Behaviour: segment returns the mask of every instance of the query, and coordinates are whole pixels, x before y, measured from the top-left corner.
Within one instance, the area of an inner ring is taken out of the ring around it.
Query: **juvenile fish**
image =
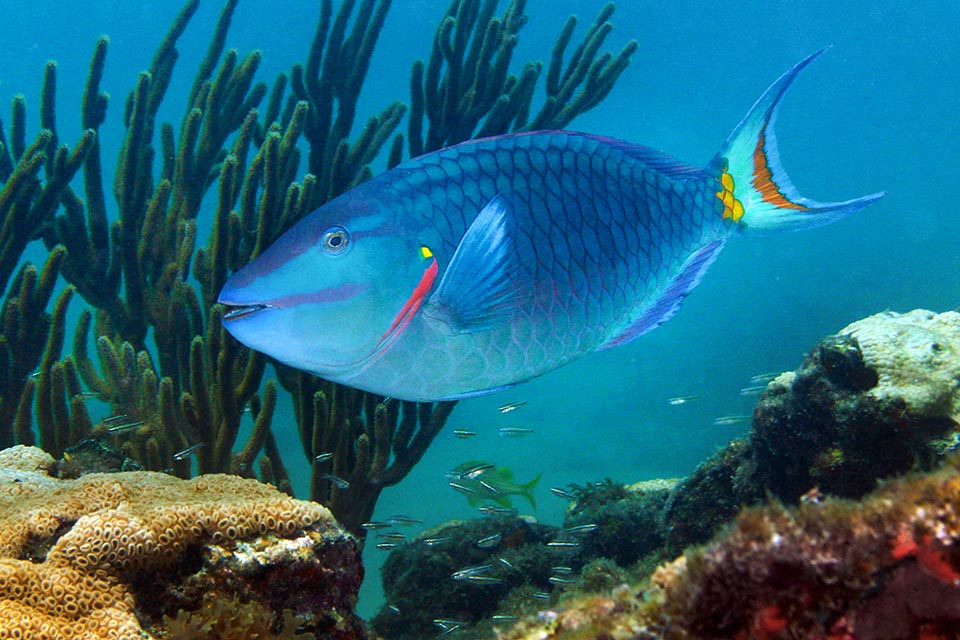
[[[456,437],[460,439],[467,439],[476,436],[476,432],[468,430],[462,429],[454,429],[452,434]]]
[[[471,576],[481,575],[492,569],[492,565],[488,564],[483,565],[478,565],[466,567],[451,574],[450,577],[455,580],[464,580]]]
[[[351,485],[349,481],[345,479],[335,475],[331,474],[321,474],[321,478],[331,482],[336,488],[341,489],[349,489]]]
[[[181,461],[187,458],[187,457],[196,453],[205,446],[205,442],[201,442],[190,446],[180,451],[173,454],[173,459],[176,461]]]
[[[513,411],[522,406],[526,405],[528,403],[525,401],[521,401],[517,402],[513,402],[507,403],[498,407],[498,411],[502,414],[508,413]]]
[[[695,401],[701,397],[698,395],[689,395],[687,396],[676,396],[668,399],[667,401],[669,405],[679,405],[686,404],[690,402]]]
[[[739,392],[741,396],[747,396],[758,395],[765,391],[768,385],[758,385],[756,386],[751,386],[742,388]]]
[[[713,419],[713,424],[717,426],[725,426],[737,424],[752,420],[752,416],[748,415],[733,415],[729,416],[724,416]]]
[[[586,524],[578,525],[565,529],[567,533],[576,535],[589,533],[595,531],[599,529],[600,525],[595,523],[590,523]]]
[[[482,538],[476,542],[476,546],[480,548],[492,548],[497,546],[501,543],[502,535],[498,533],[493,535]]]
[[[127,423],[119,424],[111,427],[107,429],[107,433],[113,434],[118,433],[136,428],[144,425],[146,423],[142,421],[135,421]]]
[[[504,427],[499,429],[499,433],[503,436],[510,437],[522,437],[534,433],[534,429],[519,427]]]

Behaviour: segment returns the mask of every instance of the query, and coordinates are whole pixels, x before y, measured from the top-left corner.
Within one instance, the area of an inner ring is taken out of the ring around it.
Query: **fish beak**
[[[268,309],[275,308],[270,305],[264,304],[242,305],[233,305],[229,303],[220,302],[231,309],[223,315],[223,321],[230,321],[249,316],[258,312]]]

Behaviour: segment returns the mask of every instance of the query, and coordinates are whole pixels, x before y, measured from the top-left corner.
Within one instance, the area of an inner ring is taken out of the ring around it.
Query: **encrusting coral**
[[[355,538],[343,532],[323,505],[296,500],[253,480],[224,475],[207,475],[188,480],[150,471],[87,474],[75,480],[60,480],[48,475],[55,465],[51,456],[33,447],[19,446],[0,452],[0,638],[73,639],[176,637],[168,635],[167,623],[202,630],[203,624],[190,625],[190,619],[208,616],[211,599],[218,600],[218,621],[246,615],[241,609],[253,602],[275,632],[293,633],[287,624],[294,619],[300,631],[344,639],[365,637],[363,623],[352,613],[362,574]],[[190,637],[227,638],[214,632]],[[236,611],[230,611],[230,601],[236,602]]]
[[[860,504],[831,497],[789,508],[775,505],[747,510],[738,517],[731,529],[715,541],[659,568],[648,581],[630,586],[624,584],[604,592],[574,596],[500,634],[501,640],[569,640],[587,638],[618,638],[678,640],[701,638],[731,638],[739,640],[773,640],[779,638],[834,640],[894,640],[904,638],[949,639],[960,633],[960,464],[956,456],[942,470],[889,482]]]

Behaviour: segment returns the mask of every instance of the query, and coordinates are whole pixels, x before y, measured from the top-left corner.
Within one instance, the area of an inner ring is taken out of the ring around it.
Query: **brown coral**
[[[361,575],[355,541],[341,531],[326,508],[318,504],[295,500],[257,481],[226,475],[209,475],[187,480],[145,471],[87,475],[75,480],[57,480],[44,473],[52,461],[36,448],[19,447],[0,452],[0,639],[79,639],[164,637],[163,617],[199,608],[212,594],[246,604],[253,601],[268,609],[280,625],[288,608],[299,614],[315,607],[320,611],[300,626],[346,639],[362,634],[362,625],[351,613]]]

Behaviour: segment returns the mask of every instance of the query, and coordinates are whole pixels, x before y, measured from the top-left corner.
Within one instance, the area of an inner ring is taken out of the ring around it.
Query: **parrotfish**
[[[742,232],[800,229],[821,226],[861,209],[883,196],[882,192],[842,202],[816,202],[798,194],[780,164],[774,128],[779,103],[791,82],[822,50],[801,61],[768,87],[707,166],[690,166],[654,149],[607,137],[568,131],[522,132],[469,141],[410,159],[328,202],[296,224],[261,255],[229,278],[218,299],[227,308],[223,324],[239,341],[286,364],[336,382],[394,398],[418,401],[458,399],[504,389],[548,372],[592,352],[628,343],[672,317],[685,296],[698,284],[729,238]]]

